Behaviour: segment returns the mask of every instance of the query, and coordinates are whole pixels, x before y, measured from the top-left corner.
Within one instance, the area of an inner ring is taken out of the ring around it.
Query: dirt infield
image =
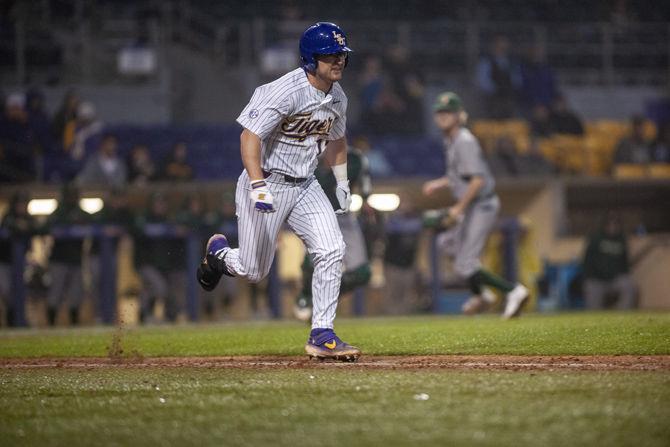
[[[555,370],[592,371],[647,371],[670,370],[670,355],[652,356],[516,356],[494,355],[435,355],[433,356],[362,356],[357,363],[324,362],[314,361],[302,356],[245,356],[223,357],[123,357],[101,358],[82,357],[64,358],[10,358],[0,359],[0,369],[67,368],[180,368],[184,367],[207,368],[270,369],[342,368],[380,370],[412,370],[429,369],[474,370],[549,371]]]

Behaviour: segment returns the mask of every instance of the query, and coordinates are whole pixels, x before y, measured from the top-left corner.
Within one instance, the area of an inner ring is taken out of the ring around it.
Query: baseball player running
[[[238,218],[239,248],[230,248],[224,235],[216,234],[208,240],[205,256],[198,269],[198,281],[205,290],[213,290],[223,274],[244,277],[253,282],[258,282],[268,274],[275,252],[278,233],[285,222],[302,241],[314,262],[312,329],[305,348],[308,355],[313,358],[355,361],[360,354],[360,350],[342,341],[333,330],[342,273],[341,269],[345,246],[335,215],[348,212],[351,197],[347,175],[346,132],[347,97],[339,84],[350,52],[344,32],[335,24],[321,22],[309,27],[303,34],[299,43],[302,66],[267,84],[258,87],[237,120],[244,128],[241,135],[241,156],[244,167],[236,185],[236,211]],[[334,212],[330,202],[313,174],[321,154],[331,168],[337,183],[336,190],[338,209]]]
[[[491,300],[491,293],[483,293],[485,285],[499,290],[506,294],[506,302],[503,317],[508,319],[519,315],[522,305],[528,300],[528,289],[520,284],[514,284],[482,268],[479,258],[489,234],[495,224],[500,205],[499,199],[495,192],[495,182],[485,161],[478,141],[470,131],[464,127],[467,117],[460,98],[454,92],[446,92],[439,95],[434,106],[434,121],[443,134],[446,152],[447,171],[445,176],[425,183],[423,187],[424,194],[429,196],[441,189],[449,187],[458,202],[447,210],[448,218],[457,225],[449,232],[453,237],[454,266],[456,273],[467,280],[473,294],[484,300]]]
[[[346,248],[343,264],[344,265],[339,294],[342,295],[368,283],[371,277],[371,273],[363,234],[356,217],[351,213],[337,215],[338,224],[342,233]],[[358,149],[349,146],[347,154],[348,177],[351,191],[358,191],[365,201],[369,195],[371,190],[371,181],[367,157]],[[306,253],[302,266],[302,276],[303,288],[296,299],[294,314],[297,319],[308,322],[312,314],[312,281],[314,269],[312,257]],[[324,190],[335,211],[339,208],[338,200],[336,195],[337,183],[331,169],[323,163],[320,163],[315,172],[316,179]]]

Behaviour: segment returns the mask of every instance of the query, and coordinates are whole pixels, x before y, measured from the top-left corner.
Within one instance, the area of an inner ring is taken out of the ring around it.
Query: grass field
[[[609,354],[670,354],[670,313],[576,313],[557,315],[530,315],[517,320],[504,321],[494,315],[475,318],[455,317],[425,317],[361,319],[338,320],[336,330],[344,340],[361,348],[367,355],[459,354],[582,355]],[[258,322],[215,325],[158,326],[124,329],[98,328],[14,331],[0,332],[0,357],[81,356],[106,356],[115,336],[126,354],[134,352],[146,356],[294,355],[301,355],[310,328],[297,322]]]
[[[265,355],[290,356],[301,354],[308,328],[294,322],[119,329],[105,328],[5,331],[0,336],[0,445],[258,445],[287,446],[316,445],[536,445],[611,445],[666,446],[670,444],[670,371],[667,366],[653,370],[526,369],[398,368],[371,369],[356,365],[335,364],[261,368],[118,365],[52,368],[14,364],[20,358],[104,357],[121,346],[128,357]],[[367,355],[461,354],[490,356],[504,354],[527,355],[604,355],[667,356],[670,352],[670,313],[584,314],[529,316],[508,323],[491,316],[472,319],[447,317],[349,320],[338,322],[337,331],[346,340],[359,345]]]

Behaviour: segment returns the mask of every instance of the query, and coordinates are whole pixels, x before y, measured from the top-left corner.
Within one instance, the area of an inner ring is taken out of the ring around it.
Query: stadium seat
[[[648,170],[649,177],[656,178],[663,178],[667,179],[670,178],[670,164],[666,163],[653,163],[649,165]]]
[[[525,153],[529,150],[530,144],[530,132],[528,124],[523,120],[518,120],[512,119],[510,120],[478,120],[472,123],[471,129],[480,141],[484,151],[489,152],[494,148],[497,140],[503,137],[510,138],[514,143],[516,148],[519,153]]]
[[[587,172],[591,175],[605,175],[610,172],[612,161],[614,151],[616,147],[616,141],[610,137],[597,133],[587,132],[584,138],[584,143],[587,154]]]
[[[646,177],[647,172],[647,168],[643,165],[633,164],[618,164],[614,166],[614,177],[618,179],[637,179]]]
[[[587,154],[585,146],[585,138],[569,134],[558,134],[549,138],[541,140],[539,144],[539,149],[545,157],[559,167],[561,170],[576,173],[585,172],[588,165]]]

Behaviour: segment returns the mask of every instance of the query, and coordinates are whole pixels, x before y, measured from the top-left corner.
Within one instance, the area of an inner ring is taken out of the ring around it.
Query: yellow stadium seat
[[[608,120],[596,120],[592,124],[591,130],[595,130],[595,132],[610,136],[612,138],[618,141],[621,138],[625,136],[629,133],[629,125],[626,121]]]
[[[587,161],[588,165],[587,172],[592,175],[604,175],[610,172],[613,155],[616,147],[616,140],[598,133],[593,133],[588,130],[584,140],[587,153]]]
[[[626,120],[598,120],[585,122],[585,133],[584,137],[572,135],[556,135],[538,140],[538,148],[546,159],[565,171],[587,173],[591,175],[604,175],[611,171],[613,155],[618,142],[630,133],[630,122]],[[503,137],[509,138],[514,141],[518,153],[522,154],[527,152],[531,147],[530,126],[525,120],[511,119],[509,120],[477,120],[472,123],[471,130],[478,138],[485,151],[490,152],[494,149],[497,140]],[[639,174],[639,167],[630,168],[622,167],[620,178],[626,178],[645,177],[646,171]],[[653,122],[647,121],[645,125],[645,138],[652,140],[658,132]],[[657,177],[666,177],[666,172],[662,166],[654,171]]]
[[[618,164],[614,166],[614,177],[618,179],[637,179],[646,177],[647,171],[647,167],[643,165],[635,164]]]
[[[513,141],[518,152],[523,153],[527,152],[530,146],[530,132],[528,124],[523,120],[478,120],[472,123],[471,128],[472,132],[476,135],[485,151],[491,151],[495,146],[497,140],[504,137],[509,138]]]
[[[554,142],[551,138],[543,138],[538,140],[538,148],[541,154],[548,160],[557,165],[559,160],[558,152],[557,148]]]
[[[655,178],[670,178],[670,164],[666,163],[653,163],[649,165],[648,172],[650,177]]]
[[[559,166],[563,169],[572,172],[585,172],[587,165],[587,153],[585,147],[585,140],[583,137],[569,134],[557,134],[552,137],[556,149],[560,155],[559,158]]]

